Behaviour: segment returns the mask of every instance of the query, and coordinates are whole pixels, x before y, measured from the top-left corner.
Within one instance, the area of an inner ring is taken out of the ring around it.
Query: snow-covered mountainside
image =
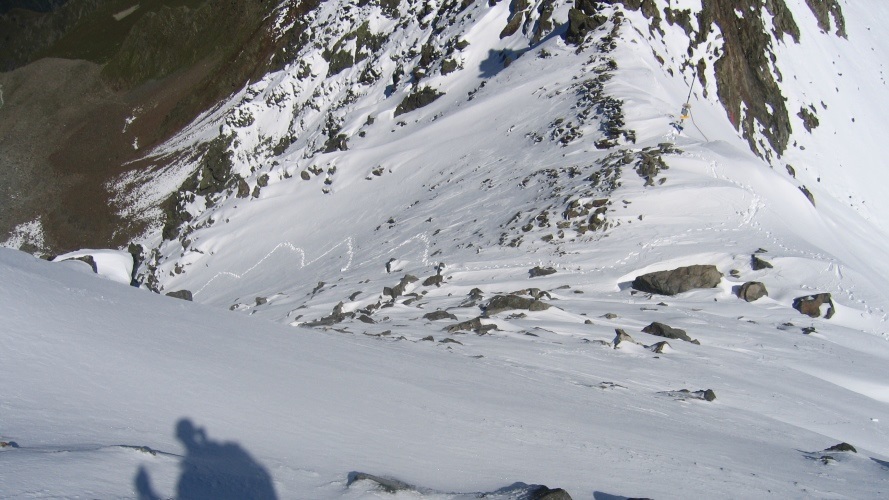
[[[564,488],[576,498],[653,497],[884,497],[889,477],[887,295],[889,231],[882,121],[889,111],[884,68],[889,7],[880,1],[802,0],[358,1],[284,2],[275,9],[275,39],[288,63],[238,91],[142,160],[158,165],[123,176],[114,184],[122,217],[152,228],[127,251],[138,259],[134,269],[120,265],[127,252],[79,251],[43,265],[11,252],[2,252],[2,302],[13,333],[1,338],[12,359],[0,371],[18,389],[4,404],[1,439],[19,444],[0,452],[0,483],[11,495],[171,496],[177,491],[177,464],[201,453],[195,439],[235,439],[217,467],[198,462],[209,485],[250,454],[254,495],[269,484],[282,498],[375,497],[387,489],[354,471],[404,480],[412,497],[459,498],[521,482]],[[193,305],[75,273],[86,259],[104,277],[194,299]],[[532,487],[496,492],[504,498],[533,497]],[[850,442],[858,452],[820,450]],[[148,456],[121,445],[150,447]],[[670,277],[644,275],[683,268]]]

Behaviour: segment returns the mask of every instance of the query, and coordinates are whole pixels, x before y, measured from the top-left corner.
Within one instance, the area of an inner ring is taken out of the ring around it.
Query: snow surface
[[[389,496],[366,481],[347,486],[350,471],[393,477],[421,488],[397,497],[450,498],[526,482],[564,488],[575,497],[882,498],[889,487],[889,365],[887,236],[880,157],[881,89],[874,66],[861,63],[862,49],[886,54],[885,39],[861,23],[883,20],[889,8],[877,0],[844,7],[849,40],[820,32],[806,4],[787,1],[801,29],[803,46],[775,46],[789,109],[824,98],[829,110],[811,136],[794,122],[794,148],[771,166],[753,154],[725,116],[712,75],[692,95],[694,123],[679,133],[672,125],[688,93],[687,37],[677,25],[654,37],[641,13],[627,12],[613,52],[603,54],[594,47],[612,29],[610,21],[579,51],[556,34],[529,48],[527,33],[498,38],[510,15],[507,2],[471,4],[437,35],[413,17],[397,25],[373,6],[330,1],[308,17],[313,37],[333,44],[367,18],[372,31],[388,33],[383,49],[366,60],[384,73],[374,84],[356,85],[363,64],[331,76],[318,48],[308,48],[291,66],[241,90],[151,155],[182,158],[170,168],[120,180],[139,188],[146,208],[199,168],[187,148],[234,131],[234,171],[254,188],[265,173],[269,182],[254,199],[196,197],[187,204],[192,218],[179,240],[161,241],[158,227],[145,237],[162,291],[191,290],[198,305],[158,296],[10,251],[0,252],[0,302],[8,334],[0,336],[0,377],[12,390],[3,395],[0,439],[19,446],[0,450],[0,493],[9,496],[133,497],[150,489],[160,497],[183,496],[181,487],[213,484],[237,463],[262,466],[240,485],[258,495],[267,474],[280,498],[372,498]],[[395,66],[416,64],[420,46],[460,38],[470,45],[455,54],[463,68],[444,76],[434,68],[422,82],[446,94],[426,107],[395,117],[395,106],[415,89],[408,76],[387,92]],[[600,118],[581,120],[581,83],[598,76],[611,58],[618,64],[604,90],[622,101],[626,124],[637,136],[603,152],[593,145],[603,134]],[[670,297],[635,293],[629,285],[640,274],[695,264],[713,264],[725,275],[718,287]],[[627,164],[613,190],[589,185],[612,151],[633,153],[672,142],[681,152],[664,154],[663,183],[648,185]],[[547,311],[505,311],[479,320],[498,328],[483,335],[444,328],[482,315],[485,302],[497,294],[540,292]],[[568,202],[606,199],[608,229],[583,233],[558,225]],[[795,297],[831,292],[837,312],[831,319],[805,317],[791,307]],[[684,330],[701,345],[674,340],[661,355],[646,348],[663,339],[640,331],[654,320]],[[861,92],[834,91],[833,62],[850,75],[862,64]],[[329,117],[349,136],[348,151],[322,152]],[[763,281],[770,294],[751,304],[736,298],[735,289],[747,281]],[[419,277],[396,299],[384,293],[408,273]],[[559,142],[557,121],[575,124],[582,137]],[[721,42],[715,33],[694,57],[712,57]],[[715,390],[713,403],[684,396],[682,391]],[[774,268],[753,271],[750,256],[757,250]],[[857,128],[850,132],[836,113],[854,110]],[[619,327],[639,342],[610,346]],[[421,284],[444,262],[442,286]],[[842,440],[859,452],[821,452]],[[308,328],[337,311],[355,316]],[[435,310],[448,310],[457,320],[425,320]],[[286,152],[275,156],[270,145],[294,137]],[[556,2],[555,20],[566,20],[569,2]],[[556,274],[529,278],[534,266],[552,267]],[[803,184],[816,195],[816,208],[799,191]],[[550,213],[551,226],[537,227],[539,213]],[[197,462],[206,475],[184,475]],[[122,445],[158,450],[154,456]],[[698,10],[699,1],[677,3]]]

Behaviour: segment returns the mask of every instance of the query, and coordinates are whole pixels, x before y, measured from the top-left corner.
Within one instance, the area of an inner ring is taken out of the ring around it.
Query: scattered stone
[[[526,495],[522,497],[528,500],[572,500],[572,497],[562,488],[551,489],[543,485],[531,485]]]
[[[814,195],[810,192],[806,186],[800,186],[799,188],[800,190],[813,206],[816,206]]]
[[[772,264],[760,258],[753,254],[751,257],[751,268],[755,271],[774,268]]]
[[[587,319],[584,322],[584,324],[588,325],[592,325],[594,324],[591,320]]]
[[[246,198],[250,196],[250,191],[249,186],[243,178],[239,178],[237,182],[237,191],[236,198]]]
[[[609,319],[609,320],[618,318],[618,315],[613,313],[607,313],[603,315],[604,318]]]
[[[747,282],[742,285],[738,291],[738,297],[748,302],[753,302],[764,296],[768,296],[767,290],[764,284],[760,282]]]
[[[792,307],[801,313],[814,318],[821,316],[820,306],[825,303],[830,305],[823,318],[829,319],[835,314],[835,307],[830,293],[819,293],[812,295],[795,298]]]
[[[332,314],[315,321],[304,323],[303,326],[311,327],[324,326],[330,326],[342,322],[348,317],[354,317],[355,313],[345,313],[343,310],[344,305],[340,301],[333,309]]]
[[[715,288],[721,280],[723,275],[712,265],[692,265],[671,270],[648,273],[635,278],[631,286],[635,289],[644,292],[666,295],[673,295],[697,288]]]
[[[700,345],[699,341],[691,339],[684,330],[673,328],[667,325],[658,322],[654,322],[642,329],[642,332],[657,336],[673,339],[678,339]]]
[[[257,296],[259,297],[255,297],[255,302],[256,306],[260,306],[266,304],[268,301],[266,297]]]
[[[468,295],[471,300],[481,300],[483,297],[483,292],[478,288],[473,288],[469,293]]]
[[[408,285],[417,281],[418,281],[418,278],[410,274],[406,274],[395,287],[384,287],[383,294],[390,296],[393,300],[402,295],[403,295]]]
[[[434,342],[435,340],[433,336],[429,335],[421,339],[421,341],[430,341]]]
[[[185,289],[166,293],[165,295],[171,297],[188,301],[192,301],[193,297],[192,293],[188,290]]]
[[[443,310],[439,310],[432,312],[428,313],[423,316],[426,320],[435,321],[446,319],[457,320],[457,317],[453,314]]]
[[[739,278],[740,276],[740,271],[736,269],[732,269],[729,273],[731,277],[735,278]]]
[[[824,450],[826,452],[832,452],[836,451],[841,452],[850,452],[857,453],[857,450],[851,445],[845,442],[841,442]]]
[[[533,311],[540,311],[548,309],[550,305],[536,299],[521,297],[517,295],[510,294],[508,295],[498,295],[492,298],[484,309],[485,315],[489,317],[504,311],[519,309]]]
[[[801,329],[803,334],[808,335],[813,334],[811,333],[816,333],[816,329],[815,328],[810,326],[811,327],[804,327]]]
[[[361,314],[357,319],[362,322],[364,323],[371,324],[375,324],[376,322],[371,318],[365,314]]]
[[[462,343],[456,340],[450,338],[446,338],[438,342],[441,343],[454,343],[459,345],[463,345]]]
[[[550,267],[544,268],[537,266],[529,270],[529,275],[531,279],[536,277],[549,275],[553,274],[557,272],[554,268]]]

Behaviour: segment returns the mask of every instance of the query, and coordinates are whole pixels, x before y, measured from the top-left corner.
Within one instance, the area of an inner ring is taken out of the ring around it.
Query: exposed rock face
[[[402,101],[396,108],[393,116],[397,116],[427,106],[436,100],[444,94],[430,87],[423,87],[423,88],[411,94]]]
[[[753,302],[764,296],[768,296],[767,290],[764,284],[759,282],[747,282],[741,286],[738,292],[738,297],[748,302]]]
[[[653,322],[642,330],[642,332],[661,337],[673,339],[677,339],[697,344],[701,344],[696,340],[690,338],[685,331],[677,328],[673,328],[665,324],[657,322]]]
[[[633,339],[627,332],[622,329],[615,329],[615,333],[616,335],[613,341],[614,348],[616,349],[620,347],[620,345],[624,343],[641,345]]]
[[[509,295],[497,295],[491,299],[485,309],[486,316],[491,316],[504,311],[519,309],[533,311],[540,311],[548,309],[550,305],[533,298],[527,298],[511,294]]]
[[[166,297],[167,296],[184,300],[188,301],[192,301],[193,297],[192,293],[188,290],[182,289],[184,290],[180,290],[166,293]]]
[[[812,295],[795,298],[792,306],[801,313],[811,317],[816,318],[821,316],[821,306],[826,303],[830,306],[824,316],[825,319],[829,319],[835,314],[835,308],[830,293],[821,293]]]
[[[694,266],[682,267],[667,271],[654,272],[639,276],[632,283],[633,288],[640,291],[664,295],[673,295],[697,288],[715,288],[721,280],[723,275],[712,265],[692,265]]]

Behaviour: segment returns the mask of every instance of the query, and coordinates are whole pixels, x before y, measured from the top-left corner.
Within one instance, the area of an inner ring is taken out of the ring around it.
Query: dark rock
[[[738,297],[748,302],[753,302],[764,296],[768,296],[767,290],[764,284],[759,282],[745,282],[740,288],[738,292]]]
[[[554,268],[550,267],[543,268],[538,266],[529,270],[529,274],[530,278],[549,275],[553,274],[557,272]]]
[[[690,338],[684,330],[673,328],[667,325],[658,322],[654,322],[642,329],[642,332],[661,337],[673,339],[677,339],[697,344],[699,344],[699,342]]]
[[[376,322],[371,318],[365,314],[363,314],[357,318],[360,321],[364,323],[371,324],[375,324]]]
[[[829,319],[835,314],[835,308],[830,293],[820,293],[812,295],[795,298],[792,307],[801,313],[814,318],[821,316],[820,306],[826,303],[830,305],[824,317],[825,319]]]
[[[441,310],[431,312],[424,315],[423,317],[431,321],[436,321],[446,319],[457,320],[457,318],[454,314]]]
[[[716,399],[715,393],[712,389],[693,391],[686,389],[676,391],[670,391],[659,393],[676,398],[680,400],[695,399],[711,402]]]
[[[665,295],[673,295],[697,288],[715,288],[719,283],[723,275],[712,265],[692,265],[694,266],[682,267],[667,271],[662,271],[650,273],[635,278],[632,284],[633,288],[640,291]]]
[[[813,206],[816,206],[814,195],[810,192],[806,186],[800,186],[799,188],[800,190]]]
[[[618,315],[613,313],[607,313],[603,315],[603,317],[610,320],[610,319],[614,319],[618,318]]]
[[[406,274],[400,281],[396,286],[390,288],[388,287],[384,287],[383,295],[388,295],[394,299],[404,294],[407,286],[411,283],[418,281],[418,278],[412,275]]]
[[[166,293],[165,295],[171,297],[180,299],[188,301],[192,301],[193,299],[192,293],[188,290],[185,289]]]
[[[518,309],[534,311],[539,311],[548,309],[551,306],[536,299],[522,297],[510,294],[511,295],[497,295],[491,299],[485,308],[485,316],[491,316],[504,311]]]
[[[523,498],[530,500],[572,500],[572,497],[562,488],[551,489],[543,485],[532,485],[529,490]]]
[[[450,338],[446,338],[438,342],[441,343],[454,343],[459,345],[463,345],[462,343],[456,340]]]
[[[420,340],[423,341],[430,341],[434,342],[434,337],[430,335],[425,337],[424,337]]]
[[[393,116],[397,116],[424,107],[436,100],[444,94],[430,87],[424,87],[405,98],[396,108]]]
[[[576,45],[580,45],[588,33],[602,26],[608,19],[601,14],[589,15],[585,11],[578,8],[571,8],[568,14],[568,28],[565,34],[565,41],[570,44]]]
[[[311,179],[311,175],[308,171],[304,170],[301,173],[300,171],[300,176],[302,179],[307,181]]]
[[[845,442],[840,443],[828,448],[823,451],[827,452],[831,452],[835,451],[844,452],[848,451],[850,452],[857,453],[857,450],[851,445]]]
[[[755,271],[774,268],[772,264],[760,258],[753,254],[751,257],[751,268]]]
[[[443,276],[439,275],[434,275],[427,278],[422,282],[423,286],[440,286],[443,282]]]
[[[478,288],[473,288],[469,293],[468,295],[471,300],[481,300],[483,297],[483,292]]]
[[[258,306],[266,304],[268,301],[266,297],[257,297],[256,296],[255,301],[256,306]]]

